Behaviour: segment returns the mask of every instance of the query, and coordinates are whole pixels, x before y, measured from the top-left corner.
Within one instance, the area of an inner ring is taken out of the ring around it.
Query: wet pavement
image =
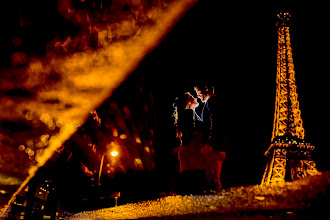
[[[270,219],[321,219],[329,219],[329,214],[327,208],[329,205],[330,172],[325,172],[320,175],[286,183],[280,186],[266,187],[262,187],[259,185],[229,188],[215,195],[209,195],[169,196],[150,201],[145,201],[137,203],[132,203],[114,207],[82,212],[74,214],[65,218],[69,220],[78,219],[151,219],[155,218],[166,219]]]

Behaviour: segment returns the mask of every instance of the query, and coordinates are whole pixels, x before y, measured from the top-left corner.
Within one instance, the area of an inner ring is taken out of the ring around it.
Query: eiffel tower
[[[312,151],[316,148],[304,140],[305,136],[305,132],[299,106],[295,75],[289,29],[291,24],[290,20],[291,16],[288,12],[282,12],[277,15],[278,20],[276,24],[278,33],[277,56],[276,94],[274,119],[273,126],[273,130],[271,140],[271,145],[265,153],[268,160],[261,185],[266,185],[283,183],[286,181],[290,181],[312,175],[316,175],[318,173],[315,162],[312,159]]]

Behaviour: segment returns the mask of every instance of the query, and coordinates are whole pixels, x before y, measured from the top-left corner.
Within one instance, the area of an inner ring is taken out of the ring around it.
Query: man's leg
[[[222,185],[220,180],[220,176],[223,162],[226,156],[226,152],[222,151],[219,151],[215,150],[208,153],[207,156],[206,178],[208,183],[208,191],[214,191],[218,192],[222,190]]]

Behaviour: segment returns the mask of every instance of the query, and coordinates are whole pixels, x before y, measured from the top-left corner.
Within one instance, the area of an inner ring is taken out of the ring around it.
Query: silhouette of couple
[[[180,171],[177,186],[177,192],[180,194],[214,194],[222,190],[222,185],[220,180],[220,176],[223,162],[226,156],[226,147],[227,149],[226,136],[224,130],[224,125],[219,124],[218,117],[217,100],[213,86],[208,83],[200,83],[193,88],[201,102],[201,107],[197,99],[191,93],[187,92],[176,98],[174,105],[174,114],[176,129],[176,135],[180,142],[180,146],[178,152],[178,157],[180,164]],[[202,109],[199,116],[196,111],[197,108]]]

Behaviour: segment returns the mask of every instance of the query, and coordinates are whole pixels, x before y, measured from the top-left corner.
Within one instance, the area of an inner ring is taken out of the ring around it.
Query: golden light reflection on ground
[[[92,211],[85,211],[67,217],[66,219],[150,219],[158,218],[167,219],[271,219],[316,219],[319,217],[328,215],[326,208],[329,202],[326,202],[330,192],[326,190],[329,186],[330,182],[330,172],[326,172],[319,175],[302,179],[292,182],[287,182],[280,185],[269,187],[261,187],[260,185],[235,187],[224,190],[218,194],[214,195],[209,195],[169,196],[155,200],[126,204],[115,207],[105,208]]]

